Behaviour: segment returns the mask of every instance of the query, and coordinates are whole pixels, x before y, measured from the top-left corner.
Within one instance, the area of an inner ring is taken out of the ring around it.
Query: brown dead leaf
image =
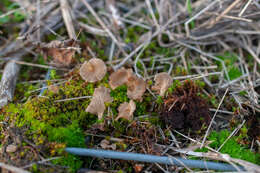
[[[72,39],[68,40],[62,41],[55,40],[51,42],[40,46],[42,48],[40,48],[46,61],[48,60],[48,57],[52,57],[51,58],[50,64],[57,67],[69,67],[73,64],[75,60],[73,59],[75,54],[75,48],[78,47],[77,43],[75,40],[71,40]]]
[[[141,172],[144,166],[144,164],[135,164],[134,167],[135,172],[137,173]]]

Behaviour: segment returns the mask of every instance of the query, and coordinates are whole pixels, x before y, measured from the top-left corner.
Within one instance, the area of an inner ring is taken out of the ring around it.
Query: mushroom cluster
[[[121,85],[126,84],[127,86],[127,95],[130,99],[142,101],[142,97],[144,93],[146,90],[146,85],[145,81],[141,78],[138,78],[134,73],[133,75],[132,69],[128,69],[122,68],[112,73],[109,78],[109,83],[111,88],[114,89]]]
[[[142,97],[146,90],[146,83],[143,79],[136,76],[131,69],[120,68],[109,76],[109,84],[112,90],[113,90],[120,86],[125,84],[127,87],[127,95],[129,99],[131,99],[129,103],[127,102],[122,103],[118,108],[118,115],[115,120],[122,118],[129,120],[133,120],[133,114],[136,108],[136,104],[135,104],[134,100],[142,101]],[[80,76],[87,82],[93,83],[102,80],[105,75],[107,71],[107,68],[104,62],[100,59],[96,58],[92,58],[92,59],[83,63],[80,69]],[[113,99],[110,95],[110,89],[103,86],[99,86],[99,87],[95,89],[92,99],[86,110],[88,112],[97,115],[98,119],[102,119],[105,109],[105,103],[109,103],[113,101]],[[155,90],[160,96],[164,96],[165,93],[172,83],[173,81],[171,77],[168,73],[163,72],[157,74],[154,79],[156,84],[152,86],[152,90]]]

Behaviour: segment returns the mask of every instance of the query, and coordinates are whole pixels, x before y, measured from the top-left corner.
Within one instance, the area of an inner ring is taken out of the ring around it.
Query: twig
[[[212,119],[211,120],[211,121],[207,129],[206,134],[205,134],[201,144],[200,149],[202,148],[204,144],[209,133],[209,131],[212,125],[218,111],[220,107],[223,102],[226,95],[229,89],[230,88],[227,88],[221,100],[215,113]]]
[[[185,28],[187,37],[188,37],[190,36],[189,23],[193,21],[195,21],[193,20],[199,17],[199,16],[208,10],[218,2],[220,1],[218,0],[216,0],[214,1],[207,6],[199,12],[192,17],[187,21],[185,23]]]
[[[0,163],[0,167],[6,170],[10,171],[14,173],[31,173],[27,171],[20,168],[19,168],[9,165],[2,163]]]
[[[226,140],[225,138],[225,140],[217,150],[217,151],[221,151],[220,150],[225,144],[232,136],[236,135],[236,134],[239,130],[244,124],[246,122],[244,119],[243,122],[235,129],[233,131],[228,137]]]
[[[78,26],[81,26],[84,30],[85,28],[85,31],[95,35],[98,35],[108,37],[109,36],[106,31],[105,31],[101,29],[90,26],[82,22],[77,23],[80,25]]]
[[[215,20],[216,21],[214,21],[210,24],[211,26],[218,22],[222,17],[226,14],[239,3],[242,1],[238,0],[235,0],[232,4],[225,9]]]
[[[71,10],[67,1],[68,0],[60,0],[59,3],[60,1],[60,5],[61,9],[64,22],[68,32],[70,38],[72,39],[76,39],[76,34],[75,30],[73,26],[74,26],[72,20],[71,14]]]
[[[4,70],[1,81],[0,86],[0,108],[1,108],[7,104],[8,102],[13,100],[13,96],[15,88],[15,86],[18,75],[20,68],[20,66],[13,61],[9,61],[6,65],[4,69]]]
[[[74,100],[83,99],[88,98],[92,98],[92,96],[82,96],[80,97],[70,98],[57,100],[53,101],[55,102],[62,102]]]
[[[64,68],[58,68],[51,66],[44,65],[31,63],[17,60],[12,60],[13,62],[17,64],[30,66],[42,68],[49,69],[61,70],[66,71],[70,71],[68,69]]]
[[[121,52],[122,50],[123,54],[127,56],[128,55],[123,49],[121,45],[116,38],[104,23],[99,17],[92,7],[91,6],[86,0],[82,0],[83,3],[91,13],[96,19],[98,22],[102,27],[108,34],[115,43],[116,43],[120,50]]]
[[[238,16],[241,17],[248,7],[252,1],[253,0],[248,0],[248,1],[244,7],[241,11]]]

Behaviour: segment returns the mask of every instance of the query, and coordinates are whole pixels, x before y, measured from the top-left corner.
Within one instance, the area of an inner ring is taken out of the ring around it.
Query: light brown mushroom
[[[156,85],[152,86],[152,90],[155,90],[160,96],[164,96],[164,95],[167,90],[171,85],[173,81],[172,77],[167,73],[166,72],[163,72],[156,74],[154,80],[155,80],[155,84]]]
[[[132,69],[128,69],[122,68],[112,73],[109,78],[109,84],[110,86],[113,90],[117,88],[117,87],[122,85],[126,83],[129,77],[130,77],[134,74],[132,74]]]
[[[86,110],[86,112],[88,112],[97,115],[99,120],[102,119],[103,114],[105,110],[105,103],[114,101],[113,100],[113,98],[111,98],[110,93],[110,89],[103,86],[99,86],[101,87],[96,88],[94,92],[93,97],[91,101]]]
[[[59,91],[59,86],[55,85],[50,85],[49,87],[48,85],[48,90],[49,90],[54,93],[57,94]]]
[[[100,99],[104,101],[102,102],[112,102],[113,100],[113,99],[110,95],[110,89],[103,86],[100,86],[94,90],[93,98],[102,98]]]
[[[125,102],[120,105],[118,109],[119,113],[117,117],[116,118],[117,121],[119,118],[123,118],[129,120],[129,121],[133,119],[133,114],[136,108],[136,105],[134,101],[132,100],[131,99],[129,103]]]
[[[144,80],[140,78],[138,78],[138,77],[134,75],[129,78],[128,77],[127,85],[128,89],[127,87],[127,94],[128,98],[135,100],[137,100],[142,101],[142,97],[146,89],[146,84]]]
[[[104,62],[100,59],[96,58],[92,58],[92,59],[87,62],[87,61],[83,63],[80,69],[80,76],[87,82],[91,82],[91,83],[99,81],[104,77],[107,71],[107,68]]]

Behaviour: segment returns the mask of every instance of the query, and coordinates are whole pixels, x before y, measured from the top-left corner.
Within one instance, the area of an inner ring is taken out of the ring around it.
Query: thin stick
[[[15,86],[17,79],[20,68],[20,66],[12,61],[9,61],[6,65],[4,69],[4,71],[1,79],[0,86],[0,108],[1,108],[7,104],[8,102],[13,100],[14,90],[15,90]]]
[[[175,130],[173,130],[173,131],[182,136],[197,144],[201,144],[202,143],[189,137]],[[220,153],[218,152],[214,149],[206,145],[205,147],[211,151],[213,152]]]
[[[220,150],[231,137],[235,135],[244,124],[246,122],[244,119],[243,122],[235,129],[233,131],[228,137],[221,145],[217,150],[217,151],[221,151]]]
[[[108,28],[99,17],[92,7],[91,6],[86,0],[82,0],[83,3],[88,9],[91,13],[96,19],[98,22],[102,27],[108,34],[111,38],[117,45],[119,47],[120,51],[122,51],[125,56],[129,55],[124,51],[124,50],[121,45],[116,38]]]
[[[216,0],[214,1],[206,7],[192,17],[187,21],[185,23],[185,27],[186,35],[189,36],[190,36],[189,23],[191,22],[202,14],[218,2],[220,1],[218,0]]]
[[[92,96],[82,96],[82,97],[68,98],[66,99],[56,100],[53,102],[62,102],[74,100],[83,99],[88,98],[92,98]]]
[[[152,8],[150,0],[145,0],[146,3],[148,7],[149,12],[151,15],[154,23],[157,28],[159,28],[160,27],[154,13]]]
[[[22,61],[14,60],[10,60],[16,63],[17,64],[25,65],[30,66],[42,68],[49,69],[61,70],[66,71],[70,71],[68,69],[64,68],[58,68],[51,66],[44,65],[31,63]]]
[[[145,46],[146,46],[148,40],[151,40],[165,30],[166,28],[175,18],[172,18],[168,20],[166,24],[159,28],[156,32],[152,34],[152,36],[145,41],[140,45],[133,51],[127,56],[118,64],[115,67],[114,65],[114,70],[116,70],[123,66],[132,56]]]
[[[10,171],[14,173],[31,173],[27,171],[20,168],[19,168],[9,165],[2,163],[0,163],[0,167],[6,170]]]
[[[253,22],[251,21],[253,20],[249,19],[238,17],[226,15],[223,15],[224,18],[234,19],[235,20],[239,20],[247,22]],[[217,16],[220,14],[212,12],[208,12],[208,14],[218,15]]]
[[[214,20],[211,24],[211,26],[218,22],[221,18],[225,15],[233,8],[240,2],[242,1],[240,0],[235,0],[232,4],[225,9],[215,20],[215,22]]]
[[[245,6],[241,11],[238,16],[241,17],[250,4],[252,1],[253,0],[248,0],[247,4]]]
[[[70,38],[72,39],[76,39],[75,29],[74,29],[72,20],[71,13],[70,14],[71,8],[70,10],[69,5],[67,1],[68,0],[60,0],[59,3],[60,1],[60,5],[61,9],[64,22]]]
[[[208,135],[210,129],[216,116],[219,109],[222,104],[227,93],[229,89],[230,88],[227,88],[224,94],[224,95],[221,100],[215,113],[210,123],[209,127],[208,127],[205,135],[201,144],[200,149],[202,148]]]
[[[95,35],[103,36],[108,37],[109,35],[104,30],[90,26],[82,22],[78,22],[79,26],[83,28],[85,31]]]

